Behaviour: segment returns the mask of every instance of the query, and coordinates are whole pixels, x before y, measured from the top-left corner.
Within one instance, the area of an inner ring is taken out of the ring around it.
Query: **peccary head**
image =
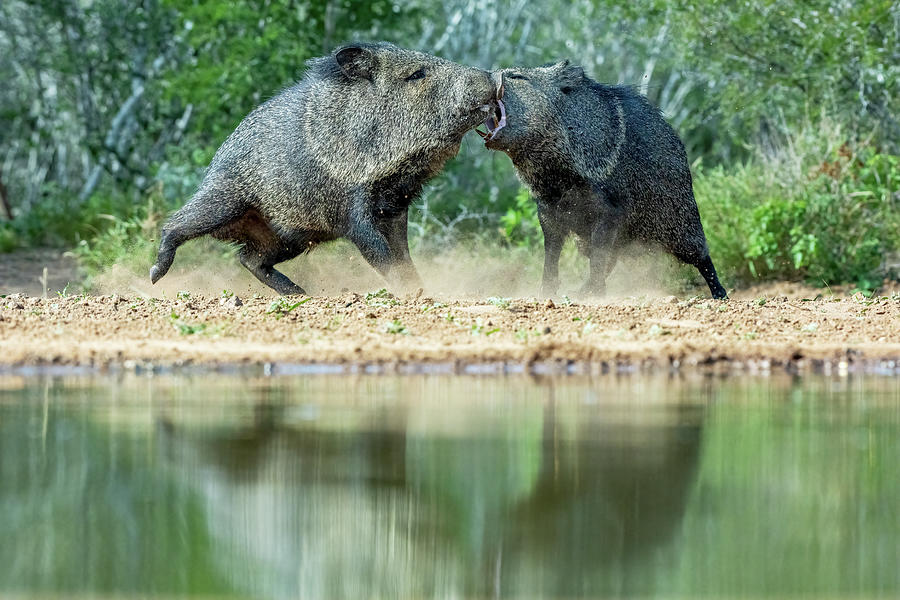
[[[463,135],[482,121],[495,102],[496,90],[489,73],[419,52],[400,48],[387,42],[350,44],[337,48],[330,56],[311,60],[307,76],[310,86],[303,122],[305,143],[318,163],[332,176],[344,182],[360,182],[369,181],[399,170],[414,170],[426,176],[436,174],[446,160],[457,154]]]
[[[610,151],[614,149],[624,134],[624,116],[620,110],[610,112],[598,99],[594,82],[586,77],[581,67],[563,61],[552,65],[535,68],[511,68],[494,72],[493,77],[502,83],[500,87],[506,110],[506,125],[486,137],[486,147],[506,152],[519,167],[535,160],[546,161],[558,156],[586,175],[601,177],[610,169]]]

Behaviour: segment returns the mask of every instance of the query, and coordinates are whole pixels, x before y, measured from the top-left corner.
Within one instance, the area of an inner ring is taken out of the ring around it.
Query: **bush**
[[[18,236],[11,223],[0,224],[0,253],[7,253],[12,251],[19,246],[19,241]]]
[[[733,283],[745,283],[760,279],[802,280],[817,285],[852,283],[862,288],[873,289],[890,273],[889,257],[898,250],[898,184],[900,180],[900,157],[883,153],[864,143],[836,142],[837,135],[824,136],[811,130],[789,141],[784,148],[765,156],[759,153],[747,163],[726,171],[722,165],[708,171],[696,164],[695,190],[713,258],[722,274]]]
[[[543,245],[543,236],[537,214],[537,204],[531,197],[529,191],[526,187],[521,187],[515,198],[515,205],[507,210],[505,214],[500,217],[501,230],[505,243],[514,246],[527,246],[531,247]]]

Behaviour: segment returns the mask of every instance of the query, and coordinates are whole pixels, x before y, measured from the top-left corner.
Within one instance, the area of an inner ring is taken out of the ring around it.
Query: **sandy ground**
[[[807,288],[781,285],[738,292],[725,303],[704,297],[636,297],[590,303],[524,298],[509,299],[350,293],[327,297],[213,297],[184,293],[169,299],[112,295],[37,298],[15,293],[0,299],[0,364],[6,369],[34,365],[84,365],[102,368],[161,368],[191,365],[268,365],[284,371],[301,364],[337,364],[347,371],[434,370],[464,372],[554,371],[593,372],[638,368],[715,368],[761,370],[787,368],[844,371],[859,369],[894,371],[900,363],[900,294],[867,299],[861,295],[824,297]]]
[[[844,289],[824,290],[784,283],[733,291],[728,302],[711,301],[705,289],[673,296],[669,267],[655,259],[619,263],[611,278],[610,298],[589,302],[530,298],[540,275],[540,257],[513,265],[507,253],[494,256],[450,254],[419,262],[429,291],[401,297],[375,292],[383,283],[354,252],[338,247],[336,251],[299,258],[285,269],[315,296],[280,299],[231,261],[211,259],[200,268],[186,260],[157,286],[150,286],[145,274],[113,266],[93,283],[104,295],[82,295],[75,262],[58,251],[30,251],[0,256],[0,370],[56,365],[140,369],[255,366],[274,371],[307,372],[312,364],[339,371],[542,372],[603,372],[644,368],[768,371],[772,369],[900,372],[900,286],[890,283],[871,299]],[[571,288],[579,281],[578,264],[568,268]],[[222,294],[224,286],[238,292]]]
[[[52,249],[21,250],[11,254],[0,254],[0,294],[21,293],[38,296],[46,294],[56,296],[56,292],[64,289],[68,292],[81,291],[78,283],[81,279],[76,260],[65,251]]]

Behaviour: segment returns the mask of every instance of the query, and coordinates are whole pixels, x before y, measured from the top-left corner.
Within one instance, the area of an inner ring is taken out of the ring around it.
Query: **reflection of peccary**
[[[420,281],[409,256],[407,237],[407,210],[425,182],[439,172],[447,160],[457,154],[463,135],[481,121],[495,98],[495,86],[486,72],[385,43],[340,46],[331,56],[310,60],[306,77],[251,112],[218,150],[195,196],[164,225],[157,261],[149,273],[154,284],[169,270],[179,244],[206,234],[241,245],[240,260],[256,277],[283,295],[305,292],[272,266],[312,248],[316,244],[345,236],[356,244],[365,259],[382,274],[415,285]]]
[[[630,241],[658,244],[679,259],[698,268],[715,298],[726,298],[710,257],[692,189],[691,176],[683,144],[655,107],[629,87],[598,84],[566,61],[552,66],[529,69],[506,69],[494,75],[502,78],[507,121],[506,127],[492,129],[486,143],[489,148],[506,152],[535,197],[545,242],[545,258],[542,293],[554,294],[558,285],[558,264],[561,247],[569,232],[577,236],[579,249],[590,257],[590,276],[583,291],[602,294],[607,276],[616,261],[617,251]]]

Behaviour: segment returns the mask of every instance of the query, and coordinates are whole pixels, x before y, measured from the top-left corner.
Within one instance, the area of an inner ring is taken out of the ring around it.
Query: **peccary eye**
[[[513,73],[506,76],[510,79],[526,80],[529,80],[529,78],[523,75],[517,73]]]
[[[412,81],[422,79],[426,76],[424,69],[420,69],[405,78],[405,81]]]

